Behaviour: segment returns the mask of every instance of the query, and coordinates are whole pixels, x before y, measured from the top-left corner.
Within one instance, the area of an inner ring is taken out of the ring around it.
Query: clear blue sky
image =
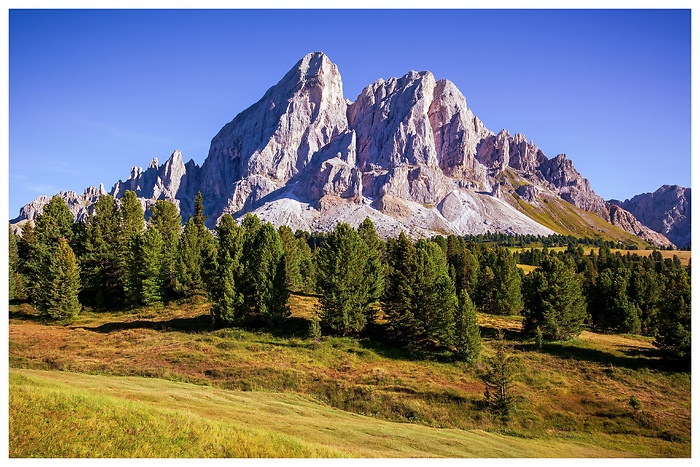
[[[52,195],[61,190],[83,191],[85,187],[103,182],[108,191],[118,179],[126,179],[132,166],[146,167],[154,156],[162,163],[175,149],[202,165],[211,140],[221,127],[258,99],[307,52],[323,50],[341,71],[345,96],[354,101],[362,88],[378,79],[401,76],[410,70],[431,70],[436,77],[451,79],[467,98],[467,104],[490,130],[525,134],[551,158],[565,152],[601,197],[624,199],[669,183],[690,186],[691,84],[691,15],[689,10],[335,10],[248,11],[232,10],[10,10],[9,29],[10,219],[16,216],[20,207],[42,194]]]

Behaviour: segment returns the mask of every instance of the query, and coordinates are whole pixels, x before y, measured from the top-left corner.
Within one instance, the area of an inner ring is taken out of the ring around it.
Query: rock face
[[[524,203],[547,210],[546,197],[557,197],[645,238],[652,237],[632,216],[616,206],[614,210],[592,191],[589,182],[577,172],[564,154],[550,159],[522,134],[511,135],[504,130],[495,135],[471,112],[462,93],[449,80],[436,80],[430,72],[410,72],[400,78],[380,79],[363,89],[353,103],[344,98],[339,69],[320,51],[306,55],[275,85],[270,88],[261,99],[226,124],[212,140],[207,158],[200,168],[192,161],[185,164],[178,150],[161,166],[155,158],[145,171],[135,166],[127,180],[117,182],[110,194],[118,198],[127,190],[134,190],[146,209],[159,198],[177,203],[184,220],[192,213],[195,194],[202,191],[209,226],[213,227],[225,212],[238,218],[251,211],[267,221],[307,230],[331,230],[339,220],[357,225],[366,217],[373,219],[381,235],[394,235],[403,230],[416,237],[439,233],[474,234],[488,231],[548,235],[555,232],[532,218]],[[78,215],[84,215],[99,193],[69,197]],[[34,218],[48,199],[40,198],[24,208],[17,220]]]
[[[97,187],[92,186],[85,189],[84,193],[80,195],[73,191],[59,192],[58,195],[65,200],[71,212],[76,220],[81,222],[85,220],[88,215],[92,213],[92,209],[101,194],[107,194],[102,184]],[[18,217],[10,221],[11,225],[23,221],[36,219],[43,211],[44,206],[51,200],[50,196],[43,195],[22,207]]]
[[[644,225],[652,230],[665,236],[681,249],[691,245],[691,189],[673,185],[664,185],[654,192],[637,195],[630,199],[624,201],[610,200],[611,204],[618,206],[630,212]]]

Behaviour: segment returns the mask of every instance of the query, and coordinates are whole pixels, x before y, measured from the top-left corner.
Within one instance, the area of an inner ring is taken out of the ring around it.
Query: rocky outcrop
[[[145,170],[135,166],[126,180],[117,182],[110,193],[120,199],[128,189],[134,191],[146,210],[159,198],[175,202],[185,220],[192,214],[195,194],[202,191],[208,225],[213,228],[223,214],[229,213],[239,218],[249,211],[257,214],[264,220],[306,230],[331,230],[339,220],[359,224],[366,216],[374,220],[378,231],[390,236],[404,230],[415,236],[496,232],[548,235],[554,232],[529,216],[521,203],[528,203],[541,213],[549,207],[544,197],[557,197],[645,238],[653,236],[627,212],[609,208],[563,153],[552,160],[522,134],[510,135],[505,129],[494,135],[467,107],[466,99],[450,80],[437,80],[429,71],[412,71],[399,78],[381,79],[363,89],[353,103],[344,98],[339,69],[323,53],[315,52],[305,56],[258,101],[225,125],[211,141],[209,152],[201,168],[191,160],[185,163],[177,150],[161,165],[155,158]],[[64,195],[76,217],[84,217],[99,194],[94,190],[83,195]],[[48,200],[48,196],[24,207],[19,219],[33,218]]]
[[[691,245],[691,189],[673,185],[664,185],[652,193],[639,194],[623,202],[618,200],[610,200],[609,202],[630,212],[645,226],[665,236],[681,249]]]
[[[571,160],[567,158],[565,154],[560,154],[555,157],[544,162],[537,168],[542,177],[561,198],[584,210],[595,213],[607,220],[609,219],[605,201],[593,192],[588,181],[574,168]]]
[[[91,212],[100,195],[106,195],[107,193],[101,183],[98,187],[91,186],[85,189],[83,193],[79,195],[73,191],[59,192],[58,195],[65,200],[72,214],[77,221],[83,222]],[[44,195],[37,198],[30,203],[23,206],[21,209],[18,217],[10,221],[11,225],[24,221],[34,221],[38,216],[42,214],[44,206],[49,203],[52,197]]]
[[[630,232],[645,240],[658,246],[669,247],[674,247],[673,243],[663,235],[643,225],[629,212],[613,204],[608,204],[609,216],[611,224],[618,226],[628,232]]]

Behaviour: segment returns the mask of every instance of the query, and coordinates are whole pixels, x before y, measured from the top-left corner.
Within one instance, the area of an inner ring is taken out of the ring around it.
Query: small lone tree
[[[511,388],[514,375],[511,359],[507,352],[506,346],[502,330],[498,330],[497,338],[494,343],[495,349],[495,355],[486,359],[486,370],[482,377],[485,384],[485,390],[484,394],[486,403],[491,412],[501,417],[504,422],[508,420],[513,409],[514,401],[511,392]]]

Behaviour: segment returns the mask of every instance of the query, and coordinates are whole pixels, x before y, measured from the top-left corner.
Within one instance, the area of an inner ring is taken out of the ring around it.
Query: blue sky
[[[118,179],[126,179],[132,166],[146,167],[154,156],[162,163],[176,148],[201,166],[212,138],[222,126],[256,101],[308,52],[322,50],[340,68],[346,97],[354,101],[362,88],[378,79],[401,76],[410,70],[431,70],[436,77],[452,80],[466,97],[468,105],[490,130],[525,134],[551,158],[565,152],[601,197],[624,199],[669,183],[690,186],[691,136],[691,13],[687,10],[165,10],[9,10],[9,217],[16,217],[20,207],[42,194],[52,195],[61,190],[83,191],[87,186],[103,183],[108,191]]]

